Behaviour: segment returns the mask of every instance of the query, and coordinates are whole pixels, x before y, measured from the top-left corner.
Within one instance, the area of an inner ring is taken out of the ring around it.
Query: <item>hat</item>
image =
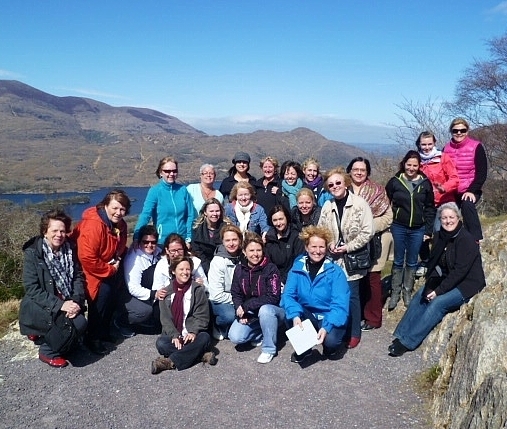
[[[248,163],[252,162],[251,161],[249,154],[245,152],[237,152],[234,156],[232,163],[234,164],[239,161],[243,161]]]

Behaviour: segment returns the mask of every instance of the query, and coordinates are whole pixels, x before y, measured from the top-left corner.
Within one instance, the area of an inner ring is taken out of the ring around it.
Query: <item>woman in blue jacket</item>
[[[159,246],[161,247],[170,233],[177,233],[183,237],[189,248],[192,236],[192,227],[194,219],[194,209],[192,199],[185,186],[177,183],[176,182],[178,174],[178,162],[172,157],[168,156],[160,160],[158,167],[156,171],[156,176],[160,179],[159,183],[150,188],[134,231],[134,245],[140,239],[139,235],[139,231],[141,227],[148,224],[152,219],[154,225],[157,229],[159,236]]]
[[[285,311],[288,325],[292,322],[293,326],[302,326],[302,320],[309,319],[317,330],[319,343],[323,345],[323,352],[325,356],[333,356],[338,352],[346,332],[349,310],[350,293],[346,276],[341,268],[326,257],[327,249],[333,238],[331,231],[323,227],[309,226],[304,228],[300,236],[304,242],[306,253],[296,260],[290,272],[282,295],[281,306]],[[294,352],[291,357],[291,361],[298,363],[313,353],[311,349],[299,356]]]

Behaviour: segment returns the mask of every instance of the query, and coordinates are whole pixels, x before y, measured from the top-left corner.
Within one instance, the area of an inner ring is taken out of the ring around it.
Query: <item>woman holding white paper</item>
[[[289,326],[292,320],[292,325],[302,327],[302,320],[309,319],[317,331],[318,343],[323,345],[323,355],[330,357],[337,353],[346,332],[347,321],[349,316],[349,299],[350,293],[346,277],[342,269],[326,257],[326,251],[333,238],[331,231],[324,227],[308,226],[301,231],[300,238],[304,241],[306,253],[294,262],[293,266],[289,273],[280,304],[285,311]],[[291,357],[291,361],[297,363],[301,362],[312,353],[311,349],[299,355],[294,352]]]

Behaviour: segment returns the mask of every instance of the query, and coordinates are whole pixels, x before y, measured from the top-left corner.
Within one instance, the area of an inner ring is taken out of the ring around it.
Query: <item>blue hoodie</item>
[[[146,197],[141,214],[139,216],[134,233],[134,239],[138,240],[139,229],[153,219],[153,224],[157,229],[159,236],[158,242],[162,245],[169,234],[174,233],[180,234],[187,242],[191,242],[192,232],[192,226],[194,219],[194,209],[192,200],[185,186],[175,183],[170,184],[161,179],[159,183],[150,188]]]
[[[306,265],[308,256],[305,254],[295,261],[293,266],[289,273],[282,296],[280,306],[285,310],[287,321],[302,316],[305,309],[311,312],[318,320],[322,320],[322,326],[328,333],[334,327],[346,326],[349,314],[349,300],[350,292],[346,277],[342,269],[327,258],[312,283]]]

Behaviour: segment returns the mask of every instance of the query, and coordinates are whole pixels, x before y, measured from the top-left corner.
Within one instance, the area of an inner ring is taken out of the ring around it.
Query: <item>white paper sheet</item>
[[[310,349],[318,344],[317,332],[309,319],[305,319],[302,323],[304,329],[303,330],[299,327],[295,326],[286,331],[286,334],[296,353],[299,355]]]

